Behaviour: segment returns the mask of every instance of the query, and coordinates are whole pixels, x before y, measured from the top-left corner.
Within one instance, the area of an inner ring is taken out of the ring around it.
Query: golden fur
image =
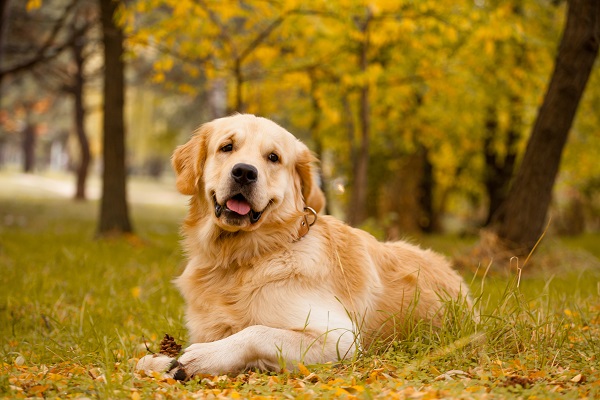
[[[320,212],[324,205],[324,197],[315,181],[314,158],[308,148],[287,131],[270,120],[249,115],[236,115],[213,121],[202,126],[186,144],[177,148],[172,159],[177,175],[177,188],[182,194],[191,195],[189,212],[183,226],[184,244],[189,261],[176,283],[186,301],[186,319],[192,344],[177,362],[166,357],[146,356],[138,362],[138,369],[169,370],[169,374],[182,379],[193,374],[233,372],[253,367],[274,370],[284,367],[294,368],[298,362],[313,363],[332,361],[352,354],[361,346],[368,346],[374,338],[391,338],[405,319],[427,319],[438,325],[445,298],[456,299],[468,296],[468,291],[462,279],[442,256],[404,242],[381,243],[365,232],[348,226],[329,216],[319,216],[317,222],[307,232],[303,231],[307,205]]]

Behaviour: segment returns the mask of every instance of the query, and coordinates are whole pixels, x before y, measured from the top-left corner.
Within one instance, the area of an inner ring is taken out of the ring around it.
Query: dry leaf
[[[577,375],[573,377],[570,381],[574,383],[584,383],[585,381],[585,377],[581,374],[577,374]]]
[[[310,375],[310,371],[301,363],[298,364],[298,369],[301,374],[306,377],[306,376]]]

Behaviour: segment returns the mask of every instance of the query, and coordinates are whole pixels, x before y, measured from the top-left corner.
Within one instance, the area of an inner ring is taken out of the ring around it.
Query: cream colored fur
[[[319,211],[324,205],[324,197],[314,180],[313,157],[307,147],[288,132],[270,120],[249,115],[236,115],[213,121],[202,126],[186,145],[178,147],[173,156],[173,164],[177,174],[177,187],[183,193],[191,196],[189,212],[183,227],[188,264],[176,283],[186,301],[186,318],[191,344],[177,362],[167,356],[145,356],[138,364],[138,369],[163,371],[182,379],[195,374],[235,372],[254,367],[267,370],[292,369],[301,361],[308,364],[332,361],[351,356],[362,346],[368,346],[375,337],[385,339],[393,336],[406,318],[430,320],[438,326],[444,298],[457,299],[468,296],[468,291],[462,279],[442,256],[404,242],[381,243],[365,232],[348,226],[329,216],[321,216],[305,235],[301,236],[301,225],[308,205]],[[252,210],[263,213],[257,223],[236,214],[217,215],[215,208],[235,192],[232,169],[241,163],[254,166],[258,172],[256,181],[247,187],[244,195]],[[271,154],[279,159],[273,163]]]

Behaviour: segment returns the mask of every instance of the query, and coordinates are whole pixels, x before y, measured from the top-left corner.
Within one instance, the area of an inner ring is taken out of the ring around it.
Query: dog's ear
[[[183,194],[188,195],[193,195],[197,193],[202,176],[202,169],[206,156],[206,137],[209,130],[209,126],[205,124],[196,131],[188,142],[183,145],[177,147],[173,154],[171,159],[173,167],[177,175],[176,184],[177,189]]]
[[[317,173],[316,168],[313,166],[319,161],[310,151],[306,146],[302,144],[299,153],[296,164],[296,170],[300,178],[301,184],[301,191],[305,206],[311,207],[318,213],[324,208],[326,199],[318,184]]]

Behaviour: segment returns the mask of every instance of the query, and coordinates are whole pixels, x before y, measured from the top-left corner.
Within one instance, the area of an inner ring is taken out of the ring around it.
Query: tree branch
[[[59,19],[54,26],[50,34],[34,55],[28,60],[19,64],[0,70],[0,83],[5,76],[21,72],[31,68],[42,62],[48,61],[55,58],[71,44],[73,37],[69,37],[64,43],[56,47],[52,46],[61,30],[65,25],[71,13],[77,4],[77,0],[72,0],[67,6]]]

